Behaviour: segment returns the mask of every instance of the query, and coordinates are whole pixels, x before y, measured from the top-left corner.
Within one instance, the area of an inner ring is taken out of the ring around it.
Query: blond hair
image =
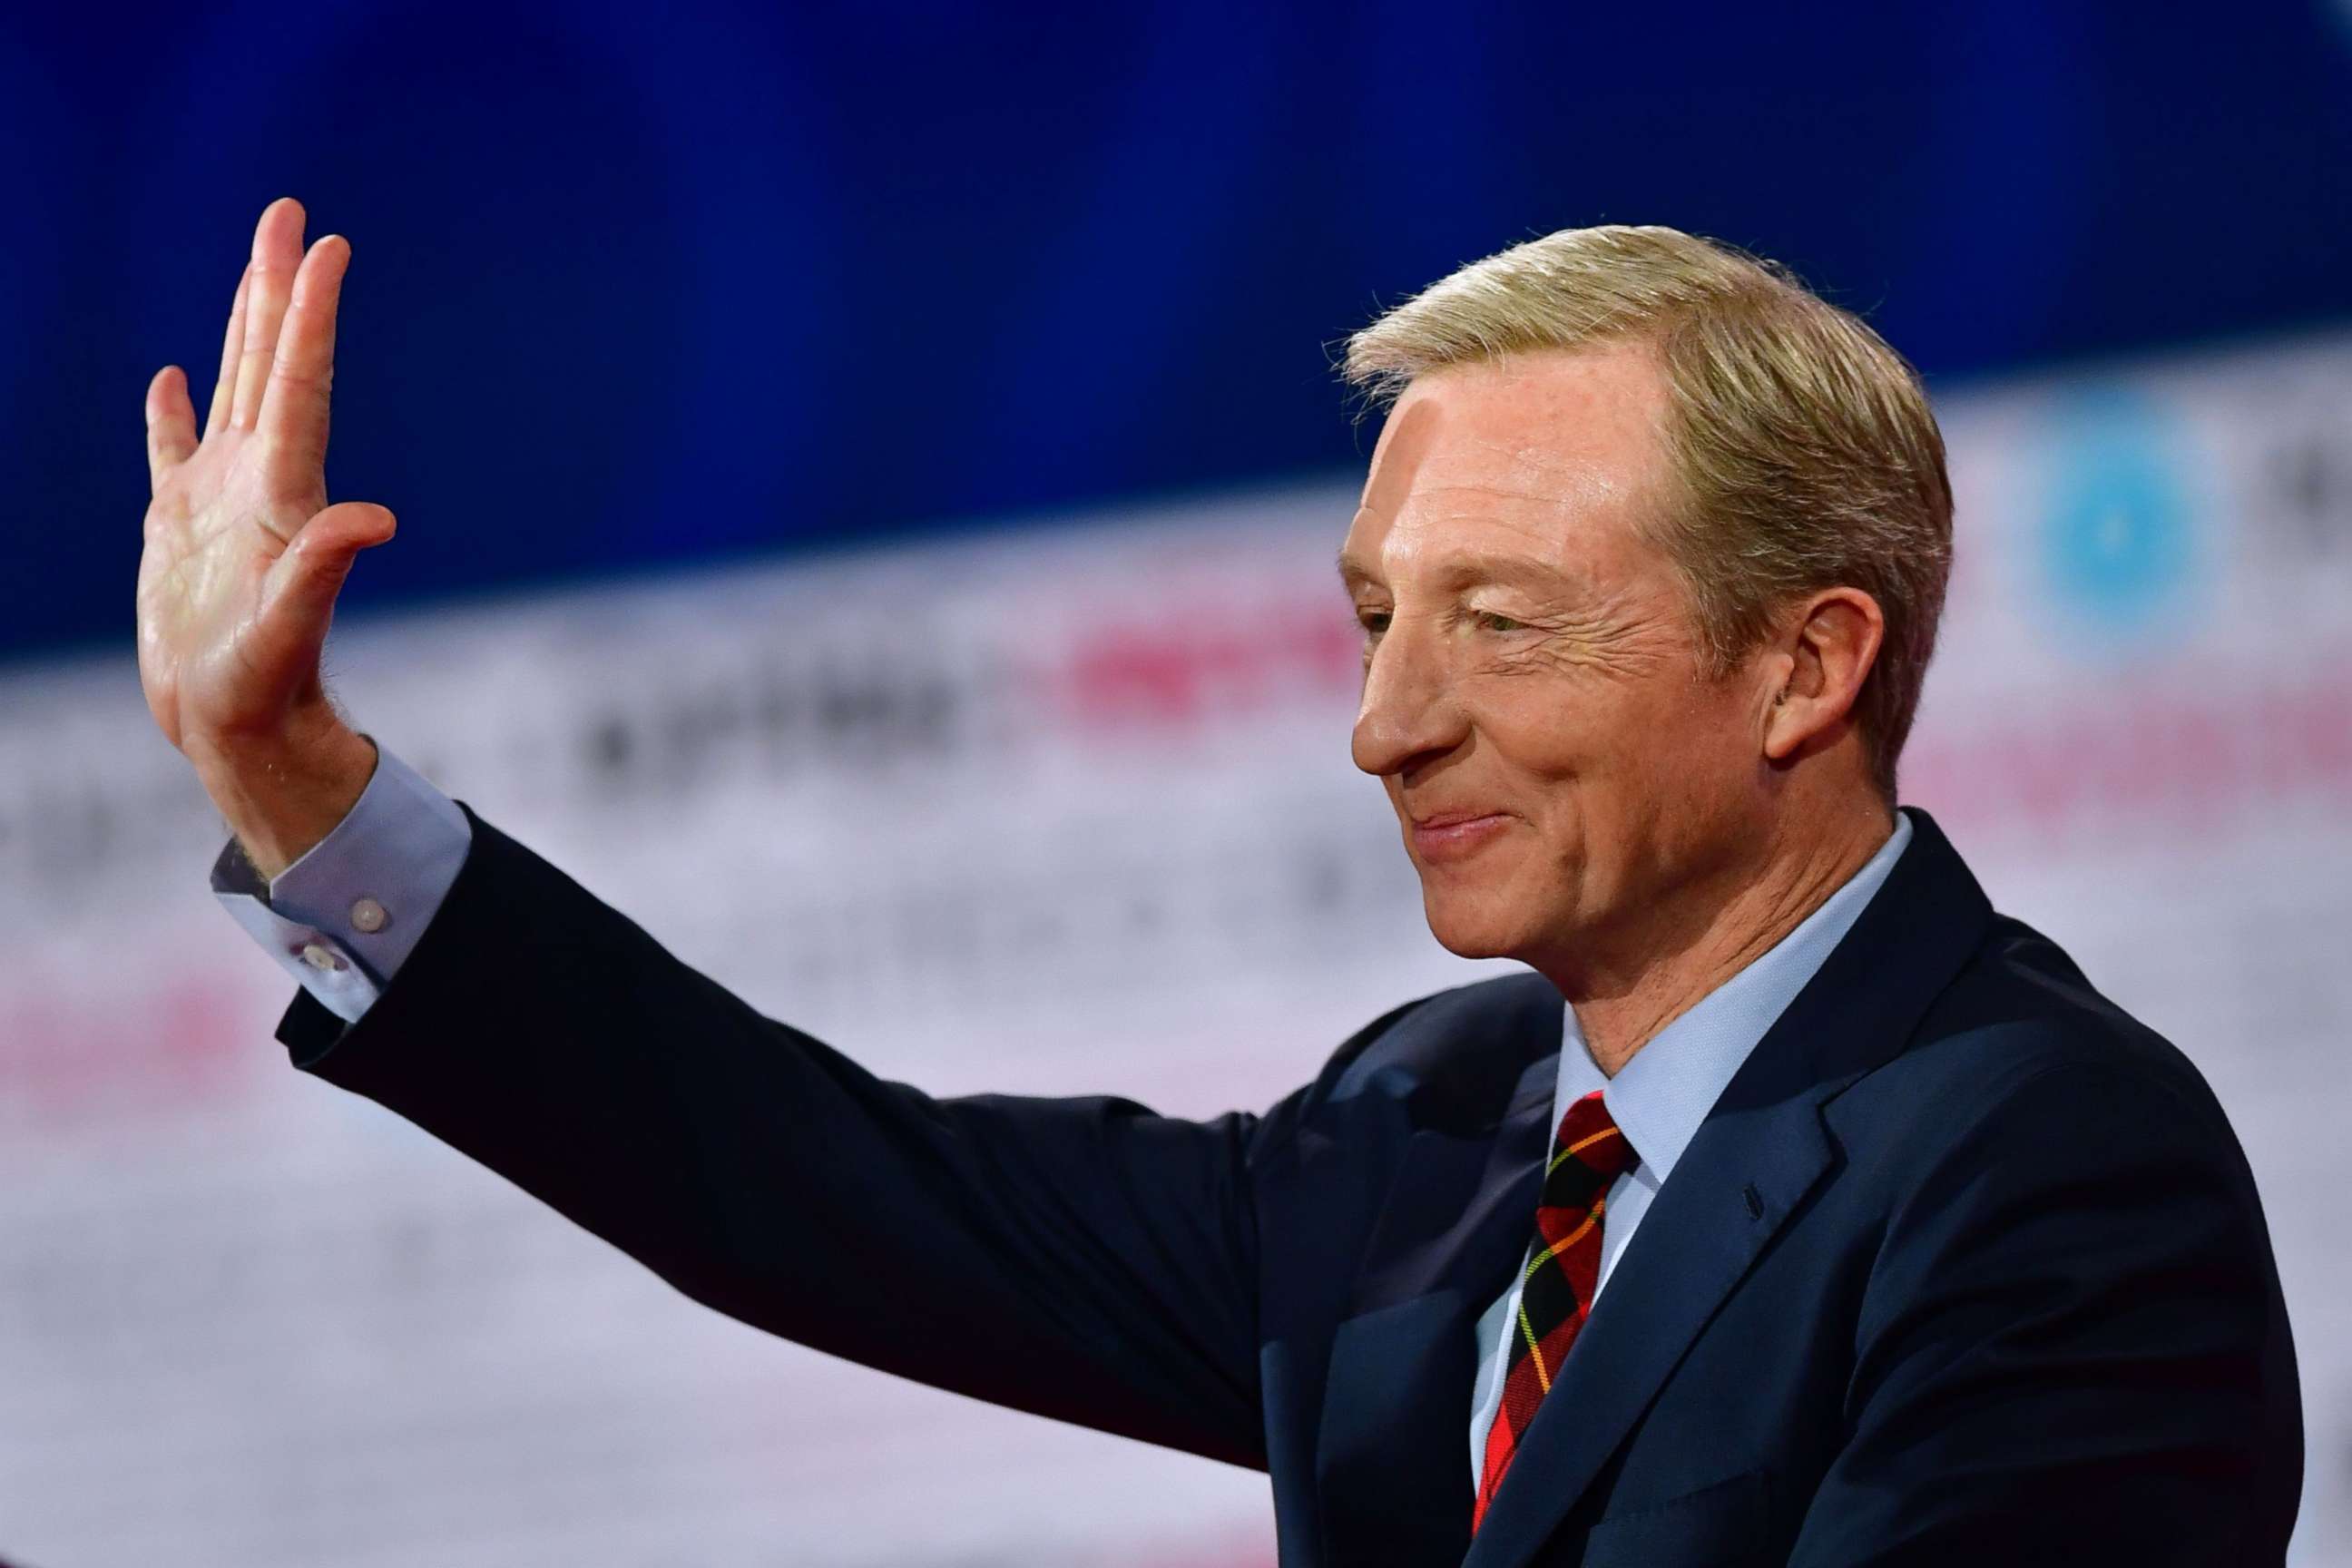
[[[1738,667],[1791,599],[1830,586],[1855,586],[1874,595],[1885,617],[1884,642],[1857,701],[1858,724],[1878,787],[1894,800],[1896,761],[1916,713],[1949,575],[1952,504],[1942,439],[1916,370],[1862,320],[1811,293],[1781,265],[1670,227],[1609,226],[1558,231],[1464,267],[1349,337],[1342,374],[1377,406],[1391,403],[1415,376],[1450,365],[1631,338],[1654,342],[1668,383],[1665,448],[1682,500],[1658,521],[1658,536],[1690,591],[1705,648],[1718,678]]]

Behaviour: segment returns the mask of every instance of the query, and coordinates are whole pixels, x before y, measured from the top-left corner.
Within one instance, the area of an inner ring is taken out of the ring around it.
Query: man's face
[[[1663,374],[1644,345],[1615,344],[1451,368],[1415,379],[1389,416],[1341,555],[1343,575],[1368,637],[1363,698],[1351,744],[1356,765],[1382,778],[1420,877],[1432,932],[1457,955],[1515,957],[1553,975],[1674,941],[1697,889],[1732,872],[1743,844],[1760,835],[1761,731],[1769,700],[1752,660],[1727,679],[1709,679],[1687,595],[1669,560],[1636,527],[1672,490],[1660,436],[1666,405]],[[1448,832],[1418,825],[1465,813],[1488,818]]]

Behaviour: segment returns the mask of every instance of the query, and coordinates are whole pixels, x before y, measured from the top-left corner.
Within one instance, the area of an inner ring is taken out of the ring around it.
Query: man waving
[[[301,247],[299,206],[264,213],[200,438],[184,377],[166,369],[147,398],[154,489],[139,590],[140,666],[152,711],[229,823],[214,887],[299,985],[277,1031],[296,1067],[401,1112],[721,1310],[833,1353],[984,1399],[1268,1470],[1286,1565],[2279,1563],[2294,1522],[2303,1452],[2294,1354],[2258,1195],[2229,1121],[2188,1059],[2097,993],[2053,943],[1996,912],[1948,840],[1896,790],[1950,571],[1952,508],[1940,437],[1916,375],[1871,329],[1756,258],[1665,227],[1555,232],[1465,268],[1356,334],[1347,370],[1390,411],[1338,563],[1366,641],[1353,759],[1388,795],[1436,938],[1459,955],[1519,959],[1526,972],[1420,998],[1364,1025],[1311,1082],[1267,1109],[1187,1121],[1120,1100],[928,1096],[750,1006],[339,717],[317,671],[335,595],[357,552],[393,536],[382,507],[328,503],[322,475],[341,240]]]

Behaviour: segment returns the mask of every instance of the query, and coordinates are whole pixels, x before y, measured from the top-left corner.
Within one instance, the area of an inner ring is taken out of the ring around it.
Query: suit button
[[[388,913],[378,900],[363,896],[353,902],[350,910],[351,923],[362,933],[373,933],[382,931],[388,921]]]

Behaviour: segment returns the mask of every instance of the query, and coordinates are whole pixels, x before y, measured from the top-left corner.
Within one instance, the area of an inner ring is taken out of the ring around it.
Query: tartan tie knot
[[[1570,1202],[1580,1207],[1588,1206],[1593,1195],[1604,1192],[1616,1177],[1639,1163],[1639,1156],[1605,1106],[1602,1089],[1594,1089],[1573,1101],[1565,1111],[1555,1137],[1540,1203],[1549,1207]],[[1580,1177],[1570,1166],[1580,1167],[1586,1174]],[[1555,1185],[1566,1189],[1555,1198]]]

